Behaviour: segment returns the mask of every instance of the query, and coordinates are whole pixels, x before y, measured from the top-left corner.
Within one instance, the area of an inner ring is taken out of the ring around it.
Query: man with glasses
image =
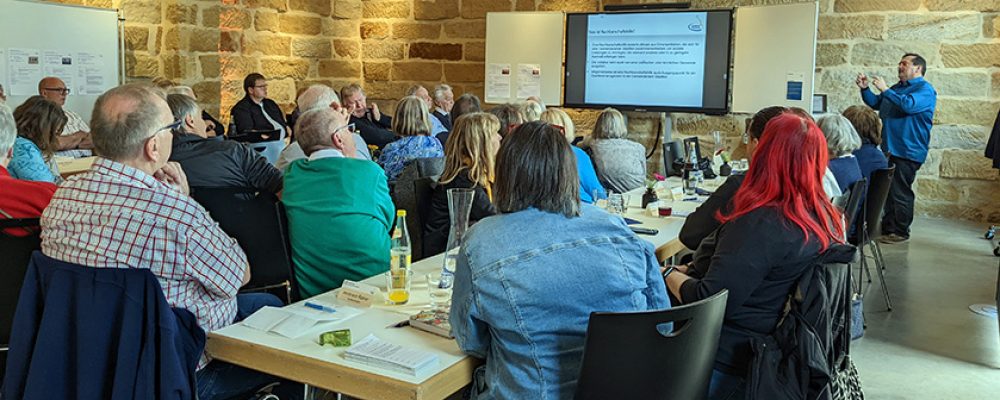
[[[208,332],[233,324],[237,317],[253,311],[255,298],[237,298],[237,292],[251,277],[245,253],[190,196],[186,175],[178,163],[168,161],[171,155],[173,131],[184,124],[184,120],[174,120],[166,101],[149,87],[138,85],[126,85],[109,90],[97,99],[92,121],[94,146],[100,156],[87,171],[65,182],[56,192],[42,216],[42,252],[61,261],[97,268],[147,268],[158,278],[168,303],[173,307],[186,309],[194,314],[201,328]],[[237,367],[218,361],[209,362],[209,358],[203,354],[198,364],[199,399],[217,398],[220,389],[250,388],[276,380],[265,375],[243,369],[241,376],[226,378],[220,371],[232,371]]]
[[[369,104],[363,88],[358,84],[354,83],[346,86],[341,89],[342,106],[347,109],[350,114],[350,122],[355,124],[361,136],[367,144],[375,146],[380,150],[390,143],[396,140],[396,134],[390,130],[392,126],[392,121],[390,116],[381,113],[376,103]]]
[[[288,132],[288,127],[283,113],[277,103],[267,97],[268,91],[268,84],[266,78],[258,73],[251,73],[244,80],[243,87],[245,91],[245,97],[235,104],[231,110],[231,118],[239,135],[249,131],[280,131],[279,136],[272,138],[264,138],[276,140],[283,139]]]
[[[68,120],[63,130],[59,139],[59,150],[86,149],[90,149],[93,147],[90,136],[90,128],[83,118],[74,112],[65,107],[66,100],[71,91],[61,79],[56,77],[45,77],[38,83],[38,91],[40,95],[46,99],[55,103],[62,108]]]
[[[310,86],[299,95],[296,102],[297,106],[297,110],[301,113],[314,109],[321,108],[331,108],[339,110],[341,107],[339,99],[336,93],[331,87],[325,85],[317,84]],[[283,171],[292,161],[307,158],[301,147],[298,141],[293,138],[292,142],[282,150],[275,165],[279,170]],[[355,129],[354,134],[354,138],[357,150],[355,158],[367,160],[372,160],[371,154],[364,140]]]
[[[294,161],[286,168],[283,200],[288,216],[295,274],[303,297],[311,297],[341,286],[345,279],[357,281],[385,272],[389,267],[390,235],[395,208],[389,195],[386,177],[382,169],[372,161],[354,158],[356,147],[348,110],[323,107],[304,112],[298,120],[297,139],[308,158]]]

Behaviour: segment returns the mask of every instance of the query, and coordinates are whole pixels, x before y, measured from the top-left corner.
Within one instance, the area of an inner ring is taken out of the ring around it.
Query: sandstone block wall
[[[269,95],[290,111],[297,90],[311,83],[327,83],[337,88],[351,82],[363,82],[370,99],[389,112],[408,86],[417,82],[429,87],[441,81],[454,85],[456,93],[471,92],[483,98],[486,13],[496,11],[599,11],[603,5],[648,2],[643,0],[98,0],[55,0],[59,2],[124,9],[126,17],[126,68],[129,79],[140,80],[162,75],[192,86],[205,108],[226,122],[229,108],[242,96],[242,77],[256,70],[270,78]],[[928,78],[939,92],[930,158],[921,170],[917,182],[917,214],[982,221],[1000,221],[998,175],[981,153],[1000,104],[1000,0],[820,0],[816,79],[816,92],[829,94],[830,109],[838,111],[860,102],[852,80],[859,71],[895,78],[895,66],[903,52],[919,52],[929,61]],[[709,131],[723,131],[726,144],[741,154],[740,138],[747,115],[706,116],[691,114],[673,114],[673,137],[699,136],[710,145]],[[659,114],[628,112],[631,137],[652,149],[662,125]],[[692,8],[715,8],[800,2],[795,0],[692,0]],[[581,133],[589,133],[598,112],[592,110],[569,110]],[[662,167],[658,148],[649,162],[650,171]]]

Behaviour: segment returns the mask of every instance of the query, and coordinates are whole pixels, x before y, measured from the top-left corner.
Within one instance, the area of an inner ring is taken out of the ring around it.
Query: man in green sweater
[[[286,168],[283,198],[288,217],[295,275],[299,284],[301,295],[306,298],[320,294],[341,286],[344,279],[360,280],[388,271],[390,254],[390,229],[392,225],[395,208],[389,195],[385,174],[375,162],[353,158],[356,150],[352,125],[348,125],[349,115],[346,110],[325,107],[308,111],[301,115],[295,129],[300,144],[308,158],[294,161]]]

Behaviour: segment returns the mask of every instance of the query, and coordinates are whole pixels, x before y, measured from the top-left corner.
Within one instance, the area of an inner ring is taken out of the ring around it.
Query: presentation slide
[[[732,12],[728,10],[674,11],[567,14],[566,66],[564,104],[568,106],[598,108],[610,106],[623,109],[719,113],[728,112],[728,98]]]
[[[668,104],[680,107],[701,107],[703,103],[703,88],[706,46],[706,12],[665,14],[591,14],[588,19],[587,52],[585,101],[589,103],[635,104]]]

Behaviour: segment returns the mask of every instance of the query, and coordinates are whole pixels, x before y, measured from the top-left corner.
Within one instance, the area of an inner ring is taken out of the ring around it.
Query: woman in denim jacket
[[[493,399],[570,399],[574,394],[590,313],[596,311],[622,312],[666,308],[670,305],[652,246],[634,235],[621,219],[592,206],[581,204],[575,157],[559,129],[543,122],[532,122],[520,126],[505,139],[498,154],[494,199],[500,214],[480,220],[469,232],[458,260],[451,315],[452,331],[461,349],[468,354],[485,359],[485,366],[475,374],[472,398]]]

